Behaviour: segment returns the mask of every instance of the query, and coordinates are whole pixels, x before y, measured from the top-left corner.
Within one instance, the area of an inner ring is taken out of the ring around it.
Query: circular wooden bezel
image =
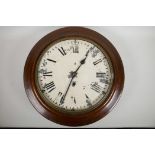
[[[24,69],[24,84],[27,96],[34,107],[38,112],[46,118],[52,121],[63,125],[74,126],[80,126],[89,124],[95,122],[103,117],[110,112],[117,102],[122,92],[124,83],[124,70],[122,62],[120,57],[117,51],[113,45],[104,37],[100,34],[94,31],[87,28],[79,27],[65,27],[67,28],[62,28],[52,32],[47,35],[40,40],[32,49],[26,61]],[[65,113],[57,110],[48,105],[44,99],[41,96],[37,88],[35,80],[35,71],[37,64],[39,58],[43,51],[52,43],[56,41],[64,38],[68,38],[69,37],[79,37],[91,40],[97,44],[104,49],[110,60],[111,61],[114,74],[113,84],[111,88],[110,92],[106,99],[98,106],[97,107],[90,111],[86,111],[85,113],[81,113],[74,115],[69,113]]]

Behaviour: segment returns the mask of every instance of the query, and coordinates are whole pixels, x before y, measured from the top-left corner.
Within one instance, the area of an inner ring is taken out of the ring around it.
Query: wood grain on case
[[[67,28],[62,28],[57,30],[50,33],[44,37],[34,46],[29,55],[26,61],[25,67],[24,70],[24,84],[26,92],[27,95],[30,101],[37,111],[46,118],[50,120],[63,125],[74,126],[79,126],[89,124],[94,122],[102,118],[107,114],[110,112],[117,102],[120,96],[123,89],[124,81],[124,70],[122,62],[120,57],[117,51],[113,45],[104,37],[98,33],[92,30],[86,28],[80,27],[65,27]],[[97,107],[91,111],[85,112],[86,113],[76,114],[74,115],[69,113],[65,113],[57,110],[49,106],[41,96],[38,91],[35,80],[35,71],[37,63],[38,60],[44,49],[49,45],[54,42],[58,40],[67,37],[80,37],[85,38],[91,40],[96,43],[103,48],[106,53],[110,59],[111,61],[114,73],[114,78],[112,87],[110,92],[108,96],[104,102]]]

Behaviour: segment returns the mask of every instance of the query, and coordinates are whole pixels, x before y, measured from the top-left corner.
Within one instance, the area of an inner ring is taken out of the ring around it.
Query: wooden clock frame
[[[122,62],[120,57],[117,51],[113,45],[104,37],[98,33],[94,31],[87,28],[79,27],[65,27],[52,32],[47,35],[40,40],[32,49],[26,61],[24,69],[24,84],[27,96],[34,107],[38,112],[46,118],[54,122],[64,125],[73,126],[77,126],[86,125],[94,122],[100,119],[110,112],[117,102],[120,96],[123,89],[124,81],[124,70]],[[102,103],[98,106],[90,111],[86,111],[85,113],[75,114],[66,113],[62,111],[62,112],[55,109],[48,105],[38,91],[35,81],[35,71],[38,59],[44,50],[49,45],[54,42],[58,40],[67,37],[80,37],[85,38],[89,40],[91,40],[101,46],[104,50],[110,59],[112,64],[114,75],[113,84],[111,88],[110,92],[104,102]]]

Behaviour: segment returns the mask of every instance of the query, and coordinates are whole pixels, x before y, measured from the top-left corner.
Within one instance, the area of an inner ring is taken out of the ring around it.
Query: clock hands
[[[88,50],[85,56],[85,58],[80,61],[80,65],[78,67],[75,72],[72,72],[76,74],[75,75],[73,78],[77,75],[77,72],[84,63],[85,65],[85,61],[88,56],[88,53],[91,51],[89,50]]]
[[[85,58],[80,61],[80,64],[74,72],[70,72],[71,74],[71,79],[67,88],[65,92],[60,101],[60,104],[63,104],[69,89],[73,80],[76,76],[78,71],[83,64],[85,64],[86,58],[87,58],[90,51],[91,50],[88,50],[85,56]]]

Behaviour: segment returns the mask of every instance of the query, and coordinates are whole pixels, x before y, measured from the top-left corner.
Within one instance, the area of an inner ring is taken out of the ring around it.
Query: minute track
[[[40,74],[44,71],[43,78],[40,77],[42,81],[42,85],[44,86],[46,81],[47,84],[51,82],[50,80],[54,80],[54,86],[51,88],[46,88],[44,93],[45,97],[59,107],[59,108],[64,107],[68,110],[73,108],[76,112],[77,109],[83,110],[91,107],[95,105],[100,99],[103,95],[99,95],[104,91],[107,91],[110,84],[109,82],[107,86],[105,86],[105,82],[101,79],[105,72],[105,70],[109,70],[108,66],[104,66],[104,61],[97,62],[104,59],[107,61],[104,56],[96,46],[86,41],[80,40],[77,39],[78,45],[78,53],[74,53],[72,48],[71,48],[74,44],[74,40],[66,40],[52,46],[46,51],[53,51],[51,52],[45,53],[45,57],[43,56],[42,60],[45,60],[42,62],[47,64],[43,65],[39,68]],[[101,87],[94,87],[89,85],[93,82],[91,81],[96,81],[100,82]],[[88,79],[85,85],[85,89],[81,88],[81,78],[84,78]],[[61,83],[58,79],[61,79],[61,75],[63,78]],[[102,71],[101,67],[105,68]],[[80,57],[80,60],[76,59]],[[93,62],[96,63],[94,66]],[[87,96],[88,98],[84,95],[87,94]],[[101,65],[97,65],[99,63]],[[44,90],[43,88],[40,89]],[[62,55],[62,57],[59,56]],[[60,93],[58,93],[61,92],[61,96]]]

